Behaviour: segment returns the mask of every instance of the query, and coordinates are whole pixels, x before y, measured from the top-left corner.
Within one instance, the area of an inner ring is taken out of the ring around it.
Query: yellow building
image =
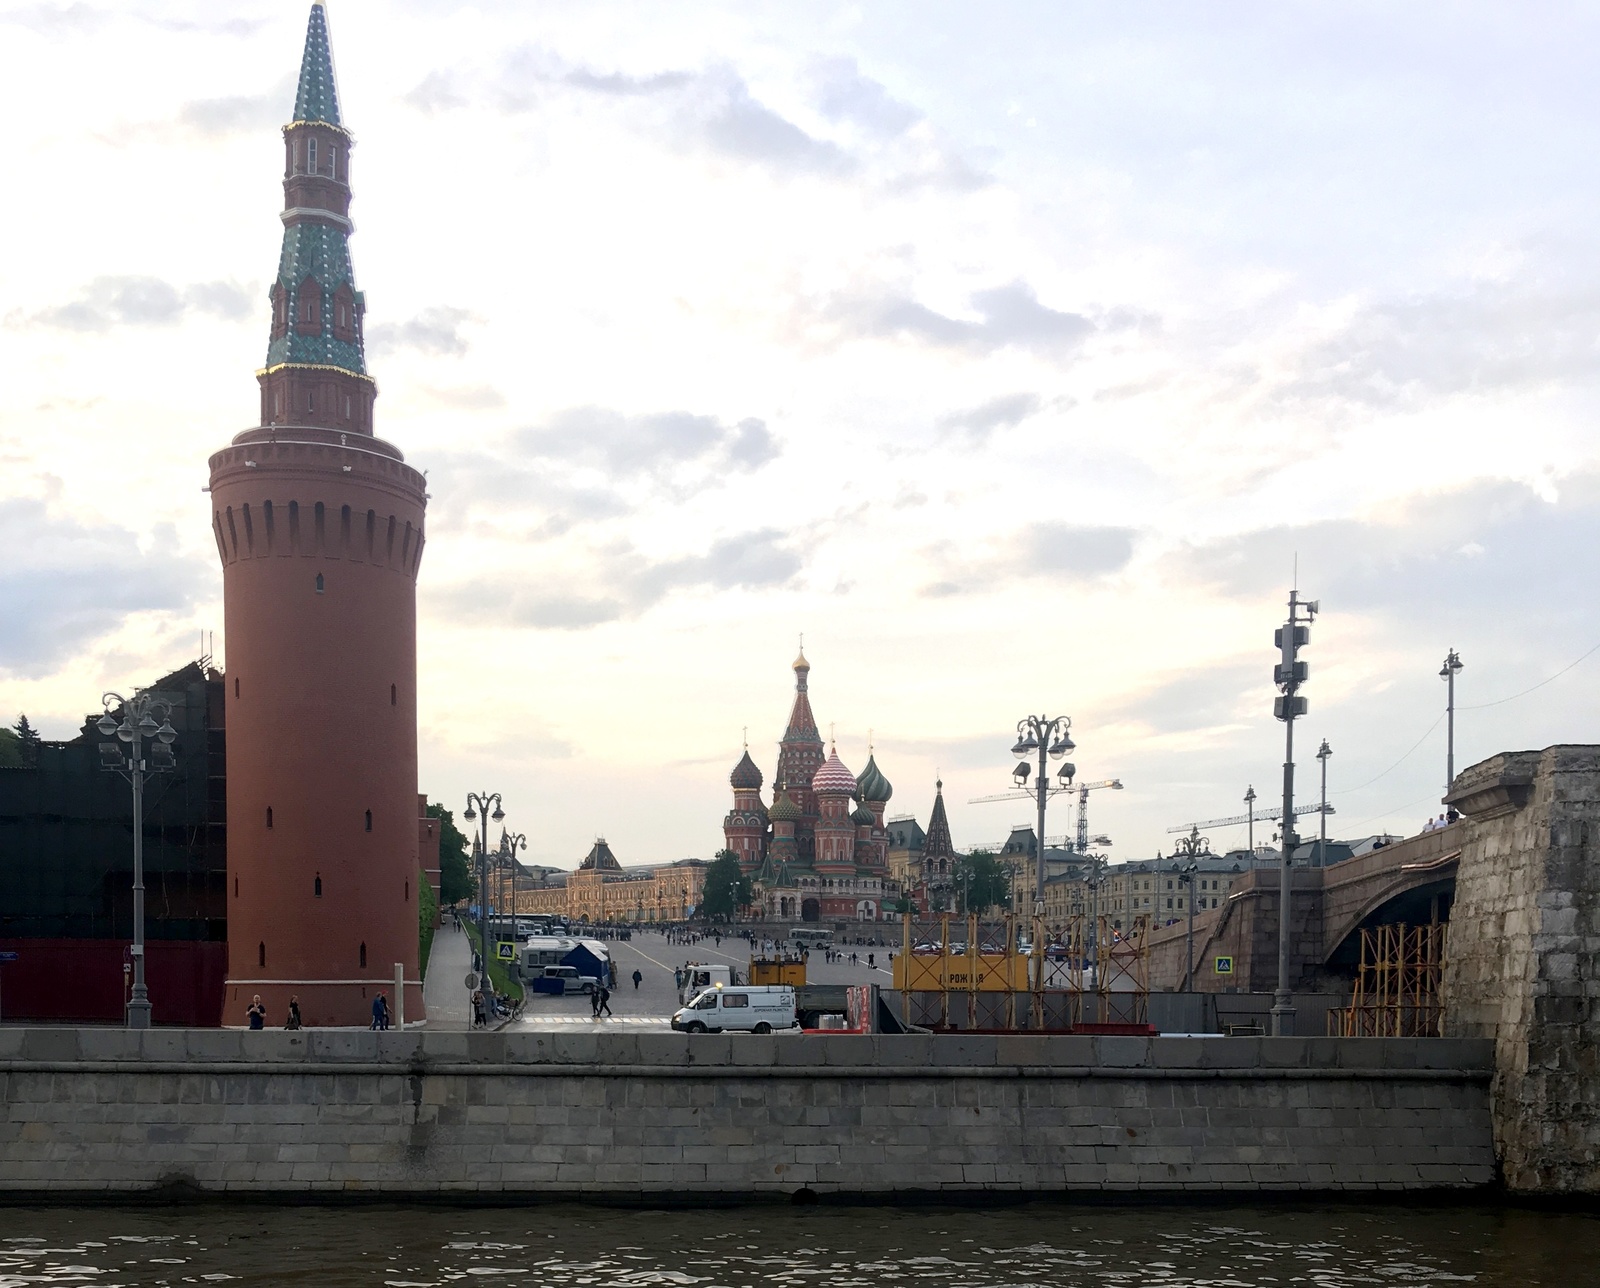
[[[675,922],[687,919],[699,905],[708,862],[691,858],[666,864],[623,868],[603,838],[598,839],[576,872],[552,875],[536,888],[518,890],[515,901],[517,915],[552,915],[579,923],[620,922],[646,923]]]

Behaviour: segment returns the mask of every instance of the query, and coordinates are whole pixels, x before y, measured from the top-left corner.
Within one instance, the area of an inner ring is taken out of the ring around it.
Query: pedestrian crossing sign
[[[514,960],[516,947],[515,943],[505,942],[501,942],[497,944],[497,955],[500,960],[507,961]]]
[[[1214,973],[1218,975],[1231,975],[1233,971],[1233,956],[1218,956],[1214,960]]]

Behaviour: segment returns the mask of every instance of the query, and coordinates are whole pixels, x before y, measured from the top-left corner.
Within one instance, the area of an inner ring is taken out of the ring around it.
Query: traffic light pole
[[[1290,592],[1286,625],[1277,632],[1282,661],[1275,669],[1275,680],[1282,694],[1275,702],[1275,714],[1284,721],[1286,731],[1279,878],[1278,969],[1277,987],[1271,1012],[1273,1036],[1292,1036],[1295,1012],[1291,1002],[1290,969],[1292,882],[1291,858],[1298,841],[1294,826],[1294,772],[1293,733],[1295,717],[1305,713],[1305,700],[1297,695],[1306,678],[1306,665],[1297,660],[1298,649],[1309,641],[1309,624],[1320,607],[1315,601],[1300,602],[1297,588]]]

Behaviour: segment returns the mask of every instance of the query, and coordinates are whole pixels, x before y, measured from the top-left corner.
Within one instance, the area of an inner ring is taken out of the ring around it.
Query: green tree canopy
[[[750,881],[743,874],[737,855],[726,849],[719,851],[707,871],[699,914],[708,921],[729,922],[735,920],[739,909],[749,905],[753,895]]]
[[[21,768],[27,764],[22,740],[10,729],[0,728],[0,768]]]
[[[437,803],[428,803],[425,814],[439,821],[440,839],[441,901],[447,907],[472,896],[474,888],[468,857],[469,843],[467,838],[454,824],[452,812]]]
[[[994,855],[985,851],[975,851],[970,854],[958,857],[954,866],[953,886],[966,902],[966,910],[982,914],[993,908],[1004,909],[1009,906],[1010,884],[1008,871]]]

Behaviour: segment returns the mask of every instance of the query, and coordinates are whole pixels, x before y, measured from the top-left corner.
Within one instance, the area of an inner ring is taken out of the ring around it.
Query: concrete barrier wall
[[[1476,1040],[1055,1037],[828,1037],[598,1033],[447,1034],[0,1029],[0,1192],[134,1191],[172,1183],[213,1191],[498,1196],[595,1194],[626,1201],[823,1192],[1349,1190],[1459,1188],[1490,1185],[1495,1175],[1488,1091],[1493,1046]]]

